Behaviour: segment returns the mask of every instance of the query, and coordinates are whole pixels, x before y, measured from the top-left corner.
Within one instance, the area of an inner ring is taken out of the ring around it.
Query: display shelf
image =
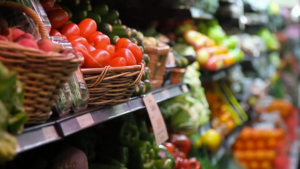
[[[116,105],[108,107],[101,108],[97,107],[88,109],[79,113],[71,115],[43,124],[31,127],[25,129],[23,133],[17,136],[18,145],[16,151],[18,153],[32,149],[38,147],[42,145],[56,141],[94,125],[99,124],[114,118],[145,108],[143,101],[143,97],[134,97],[130,101]],[[174,97],[189,91],[188,86],[183,83],[171,85],[155,90],[151,92],[158,103]]]
[[[225,139],[221,144],[217,151],[212,155],[212,163],[215,164],[220,160],[231,147],[232,146],[239,135],[241,131],[242,127],[243,126],[237,126]]]

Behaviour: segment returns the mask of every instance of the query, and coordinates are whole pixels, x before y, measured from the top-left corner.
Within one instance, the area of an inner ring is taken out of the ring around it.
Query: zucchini
[[[150,58],[148,54],[144,53],[143,55],[143,59],[145,62],[146,66],[149,64],[150,60]]]
[[[126,38],[130,37],[131,33],[131,32],[126,29],[122,26],[119,25],[115,25],[114,24],[113,29],[111,34],[120,36],[121,37],[128,37]]]
[[[109,37],[111,41],[111,44],[115,45],[120,38],[120,37],[116,35],[113,35],[109,36]]]
[[[87,14],[87,18],[91,18],[92,19],[98,24],[102,23],[101,22],[101,18],[99,14],[92,12],[88,12]]]
[[[140,94],[138,95],[142,95],[146,93],[146,87],[144,82],[142,81],[140,81],[139,86],[140,90]]]
[[[128,39],[133,43],[137,45],[138,45],[138,41],[135,39],[137,38],[131,37]]]
[[[73,13],[73,15],[72,19],[75,23],[79,23],[80,22],[86,18],[87,18],[87,11],[85,10],[80,10],[80,11]]]
[[[145,51],[144,46],[142,45],[138,47],[141,49],[142,53],[146,52]]]
[[[148,80],[144,80],[144,84],[146,89],[145,88],[145,93],[147,93],[151,91],[151,84],[150,80],[146,79]]]
[[[122,21],[119,19],[115,20],[112,24],[113,25],[122,25]]]
[[[148,79],[150,74],[150,70],[149,67],[145,67],[143,77],[142,75],[142,80],[147,80]]]
[[[144,38],[143,32],[142,34],[140,31],[137,31],[136,33],[137,35],[136,36],[142,39]]]
[[[126,30],[127,30],[128,37],[129,39],[132,35],[132,31],[131,28],[127,28]]]
[[[109,9],[107,5],[103,4],[98,6],[93,7],[92,11],[100,15],[101,17],[106,15],[108,13]]]
[[[138,96],[139,94],[140,89],[139,88],[139,84],[136,84],[134,89],[133,96]]]
[[[139,81],[141,82],[135,86],[135,89],[133,94],[135,95],[133,96],[139,96],[145,93],[144,89],[145,91],[145,85],[143,81]]]
[[[176,57],[175,60],[176,67],[180,68],[183,67],[183,62],[182,58],[178,57]]]
[[[144,40],[139,37],[135,37],[135,38],[137,41],[139,46],[143,45],[142,41],[143,43],[143,41]]]
[[[185,57],[182,58],[183,66],[181,67],[187,67],[189,64],[189,60]]]
[[[109,10],[107,14],[102,17],[103,21],[102,19],[103,23],[113,23],[115,20],[119,19],[119,12],[116,10]]]
[[[137,30],[135,29],[131,29],[132,33],[132,37],[137,37]]]
[[[113,29],[111,25],[107,23],[101,23],[97,25],[98,32],[99,31],[103,33],[103,34],[110,35]]]

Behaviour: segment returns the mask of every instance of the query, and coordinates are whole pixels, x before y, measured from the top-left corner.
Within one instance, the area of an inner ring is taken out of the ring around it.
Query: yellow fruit
[[[213,152],[217,150],[221,142],[221,137],[219,133],[215,130],[214,129],[210,129],[205,133],[206,134],[202,136],[201,141],[202,139],[202,144],[207,147],[210,151],[214,151]]]

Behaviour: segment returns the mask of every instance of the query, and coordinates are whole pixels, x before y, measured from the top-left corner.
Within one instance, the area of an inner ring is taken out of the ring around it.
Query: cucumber
[[[132,37],[137,37],[137,30],[135,29],[130,30],[132,31]]]
[[[73,16],[72,11],[67,7],[63,5],[60,5],[62,9],[66,11],[68,13],[69,17],[70,20]]]
[[[145,88],[145,93],[147,93],[151,91],[151,84],[150,80],[146,79],[148,80],[144,80],[144,84],[146,89]]]
[[[107,14],[102,17],[103,21],[102,19],[103,23],[113,23],[115,20],[119,19],[119,12],[116,10],[109,10]]]
[[[111,44],[115,45],[120,38],[119,36],[115,35],[110,35],[109,37],[111,41]]]
[[[103,34],[110,35],[113,29],[111,25],[106,23],[101,23],[97,25],[98,32],[99,31],[103,33]]]
[[[88,12],[87,14],[87,18],[91,18],[92,19],[98,24],[102,23],[101,22],[101,18],[99,14],[92,12]]]
[[[110,34],[117,35],[120,37],[127,37],[128,38],[130,36],[131,32],[126,29],[122,26],[118,25],[114,25],[113,28],[112,33]]]
[[[137,38],[131,37],[128,39],[133,43],[137,45],[138,45],[138,41],[135,39]]]
[[[138,37],[135,37],[136,41],[137,39],[138,45],[139,46],[144,45],[142,43],[143,41],[144,40]]]
[[[143,45],[139,46],[139,47],[141,50],[143,54],[145,51],[145,49]]]
[[[58,1],[63,5],[70,7],[69,8],[73,10],[74,8],[74,10],[79,9],[80,5],[80,0],[60,0],[62,1]]]
[[[73,13],[73,15],[72,19],[75,23],[79,23],[80,22],[86,18],[87,18],[87,11],[86,10],[82,10],[80,11],[79,11],[75,13]]]
[[[147,80],[148,79],[150,74],[150,70],[149,67],[145,67],[143,77],[142,75],[142,80]]]
[[[98,6],[93,7],[92,11],[100,15],[101,17],[106,15],[108,13],[109,9],[107,5],[103,4]]]
[[[148,54],[144,53],[143,55],[143,59],[145,62],[146,66],[149,64],[150,60],[150,58]]]
[[[140,89],[139,88],[139,84],[136,84],[134,89],[133,96],[138,96],[139,94]]]
[[[122,25],[122,21],[119,19],[115,20],[112,24],[113,25]]]

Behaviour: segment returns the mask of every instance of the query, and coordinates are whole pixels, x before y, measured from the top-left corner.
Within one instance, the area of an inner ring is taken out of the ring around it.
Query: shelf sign
[[[79,123],[80,127],[83,128],[87,127],[95,123],[94,122],[94,121],[90,113],[83,115],[76,118],[78,123]]]
[[[46,139],[47,140],[49,141],[55,139],[59,137],[54,127],[55,126],[48,126],[50,127],[46,127],[42,128],[43,133]]]
[[[155,99],[152,94],[148,94],[147,96],[143,98],[143,100],[144,102],[149,116],[153,129],[156,140],[157,145],[159,145],[166,141],[168,138],[168,134],[164,119],[163,118],[163,117]]]

